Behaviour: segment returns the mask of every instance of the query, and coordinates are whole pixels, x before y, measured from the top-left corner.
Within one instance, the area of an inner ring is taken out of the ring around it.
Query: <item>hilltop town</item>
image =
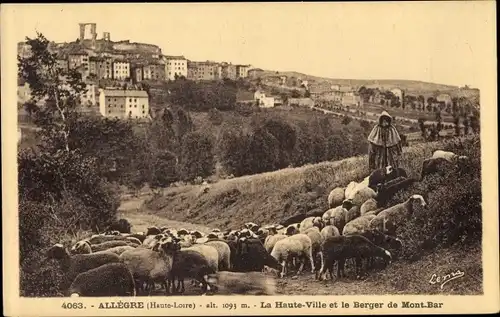
[[[230,62],[202,61],[193,61],[184,56],[166,55],[158,45],[132,42],[128,40],[112,41],[110,32],[103,32],[102,38],[98,38],[96,23],[79,23],[79,36],[74,42],[56,43],[51,41],[49,48],[57,57],[57,65],[63,70],[73,69],[78,71],[86,85],[86,91],[81,97],[81,111],[96,115],[125,119],[151,119],[157,109],[168,103],[169,83],[184,80],[200,83],[235,81],[246,84],[238,85],[237,103],[267,108],[294,106],[323,111],[341,117],[348,116],[374,122],[377,113],[388,106],[405,123],[416,126],[423,119],[426,125],[438,124],[442,121],[462,126],[468,114],[479,110],[479,90],[465,86],[460,88],[452,86],[404,80],[349,80],[322,78],[293,72],[281,72],[261,69],[248,64],[234,64]],[[29,85],[18,80],[18,103],[22,104],[31,98]],[[24,41],[18,44],[18,56],[23,57],[29,56],[30,48]],[[21,106],[20,117],[24,116]]]

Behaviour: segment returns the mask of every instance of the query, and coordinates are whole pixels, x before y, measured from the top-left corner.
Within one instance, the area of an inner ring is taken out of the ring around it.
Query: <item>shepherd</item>
[[[368,137],[369,147],[368,146],[369,167],[370,171],[380,168],[385,168],[390,165],[394,168],[399,167],[399,161],[402,154],[402,149],[401,138],[398,132],[392,123],[393,119],[388,112],[383,111],[379,117],[379,122],[372,130]]]

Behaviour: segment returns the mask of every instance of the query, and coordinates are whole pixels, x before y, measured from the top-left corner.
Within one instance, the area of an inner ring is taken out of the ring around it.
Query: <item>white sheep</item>
[[[333,225],[339,229],[340,230],[342,230],[345,224],[346,219],[346,215],[348,211],[348,210],[341,206],[331,209],[327,210],[323,215],[322,218],[325,224],[328,224]]]
[[[377,202],[374,198],[370,198],[361,205],[360,210],[360,214],[361,216],[373,210],[376,210],[378,206],[377,207]]]
[[[244,272],[246,273],[224,271],[206,275],[205,280],[212,288],[216,294],[221,295],[276,295],[277,293],[276,280],[272,277],[259,272]]]
[[[413,211],[413,202],[419,201],[422,207],[426,207],[427,205],[423,197],[420,195],[414,194],[409,199],[404,202],[388,208],[380,212],[376,217],[371,220],[370,225],[371,228],[376,229],[382,232],[390,235],[395,236],[396,232],[396,226],[405,221],[412,215]]]
[[[325,239],[329,237],[339,236],[340,234],[339,230],[334,226],[332,225],[327,225],[321,230],[320,234],[322,235],[323,239]]]
[[[345,198],[345,188],[339,187],[337,187],[330,192],[328,196],[328,204],[329,208],[333,208],[342,204],[342,203]]]
[[[360,184],[357,185],[346,197],[345,201],[349,201],[352,205],[360,207],[363,203],[370,199],[375,199],[377,196],[377,192],[372,189],[366,185]]]
[[[459,157],[458,155],[450,151],[439,150],[435,150],[437,151],[434,151],[432,157],[430,158],[442,158],[447,160],[448,161],[453,163],[456,162]],[[466,158],[466,156],[462,156],[462,158]]]
[[[226,242],[222,241],[209,241],[205,243],[205,245],[213,247],[217,250],[218,254],[218,269],[221,271],[229,270],[231,268],[230,259],[231,255],[231,251],[229,246]]]
[[[358,233],[362,233],[370,228],[370,223],[373,218],[375,218],[375,215],[366,215],[359,217],[347,223],[343,229],[342,234],[343,235],[350,235]]]
[[[315,227],[313,227],[308,229],[303,232],[305,234],[311,239],[312,247],[312,252],[313,258],[317,261],[321,259],[321,244],[323,241],[323,237],[320,232],[319,228]],[[316,261],[316,266],[318,269],[321,262],[317,263]]]
[[[68,294],[72,297],[78,297],[82,296],[97,297],[132,296],[136,296],[136,291],[135,282],[131,272],[125,264],[121,263],[108,263],[81,273],[76,277],[69,287]]]
[[[299,232],[303,232],[311,228],[316,227],[320,230],[323,228],[324,224],[321,217],[307,217],[301,222],[299,228],[300,228]]]
[[[285,230],[285,234],[288,235],[293,235],[300,232],[300,223],[293,223],[295,224],[290,224]]]
[[[315,270],[314,260],[312,254],[312,243],[310,238],[305,234],[301,234],[299,233],[281,240],[276,243],[270,255],[275,258],[278,262],[282,264],[282,271],[280,274],[281,278],[285,277],[288,261],[295,257],[303,259],[303,260],[297,274],[301,274],[305,263],[305,259],[309,259],[313,273]]]
[[[190,250],[195,251],[204,256],[208,262],[211,268],[216,272],[218,271],[219,263],[219,254],[217,250],[214,246],[212,246],[204,244],[195,244],[191,246],[186,248],[183,248],[183,250]]]
[[[276,235],[271,235],[266,238],[264,242],[264,246],[267,252],[270,254],[273,249],[277,241],[279,241],[287,237],[287,235],[281,234],[274,234]]]

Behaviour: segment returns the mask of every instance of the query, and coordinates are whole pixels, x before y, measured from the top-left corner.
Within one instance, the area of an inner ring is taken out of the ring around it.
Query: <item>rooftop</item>
[[[183,56],[174,56],[166,55],[162,55],[162,57],[168,60],[185,60],[187,59]]]
[[[148,98],[148,95],[146,91],[142,90],[134,90],[114,89],[104,89],[101,91],[105,96],[120,97],[143,97]]]

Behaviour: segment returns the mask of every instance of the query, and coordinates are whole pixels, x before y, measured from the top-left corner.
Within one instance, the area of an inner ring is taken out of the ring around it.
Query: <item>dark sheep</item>
[[[385,234],[379,230],[373,229],[371,230],[367,230],[360,234],[369,240],[376,245],[387,250],[391,251],[391,254],[398,251],[402,249],[402,242],[397,238],[393,236]],[[374,261],[373,257],[368,259],[367,267],[369,268],[373,267]]]
[[[121,263],[109,263],[79,274],[72,283],[67,293],[72,297],[78,297],[82,296],[87,297],[101,297],[124,296],[136,296],[134,277],[125,264]]]
[[[242,238],[238,240],[236,253],[235,262],[233,262],[233,267],[234,271],[245,272],[258,271],[262,271],[265,266],[278,270],[281,270],[281,264],[268,253],[259,238]]]
[[[114,222],[109,226],[108,230],[111,231],[117,231],[121,233],[131,233],[131,230],[132,226],[128,220],[123,218]]]
[[[357,218],[361,215],[360,212],[360,207],[358,206],[352,206],[348,211],[345,216],[346,216],[346,220],[345,222],[346,224],[353,220]]]
[[[230,254],[230,259],[231,269],[234,269],[235,264],[237,260],[238,254],[237,255],[238,247],[238,243],[236,240],[232,240],[226,239],[224,240],[229,246],[231,251]]]
[[[407,173],[404,169],[399,167],[394,169],[392,166],[389,166],[385,168],[380,168],[375,170],[369,175],[369,179],[368,186],[374,190],[376,190],[378,184],[384,184],[389,181],[393,180],[399,177],[408,178]]]
[[[343,274],[345,260],[354,258],[356,263],[356,270],[359,275],[361,268],[361,260],[373,257],[382,257],[388,264],[392,259],[390,252],[376,245],[366,238],[359,235],[354,235],[350,236],[341,236],[329,237],[323,241],[321,248],[323,256],[323,263],[317,278],[322,279],[324,275],[328,270],[333,281],[333,266],[335,261],[337,261],[337,275],[339,279]]]
[[[191,278],[201,283],[204,291],[207,290],[207,284],[203,276],[216,272],[210,266],[206,258],[198,252],[191,250],[181,250],[175,256],[170,277],[171,281],[170,282],[172,286],[172,293],[182,293],[185,291],[184,282],[184,278]],[[175,288],[175,278],[178,282]]]
[[[299,223],[305,219],[306,218],[306,214],[297,214],[288,218],[280,223],[282,226],[286,227],[291,224],[295,223]]]
[[[376,198],[377,204],[379,208],[387,206],[387,204],[398,191],[404,190],[408,188],[417,181],[415,178],[409,178],[399,177],[386,183],[378,186],[378,194]]]

